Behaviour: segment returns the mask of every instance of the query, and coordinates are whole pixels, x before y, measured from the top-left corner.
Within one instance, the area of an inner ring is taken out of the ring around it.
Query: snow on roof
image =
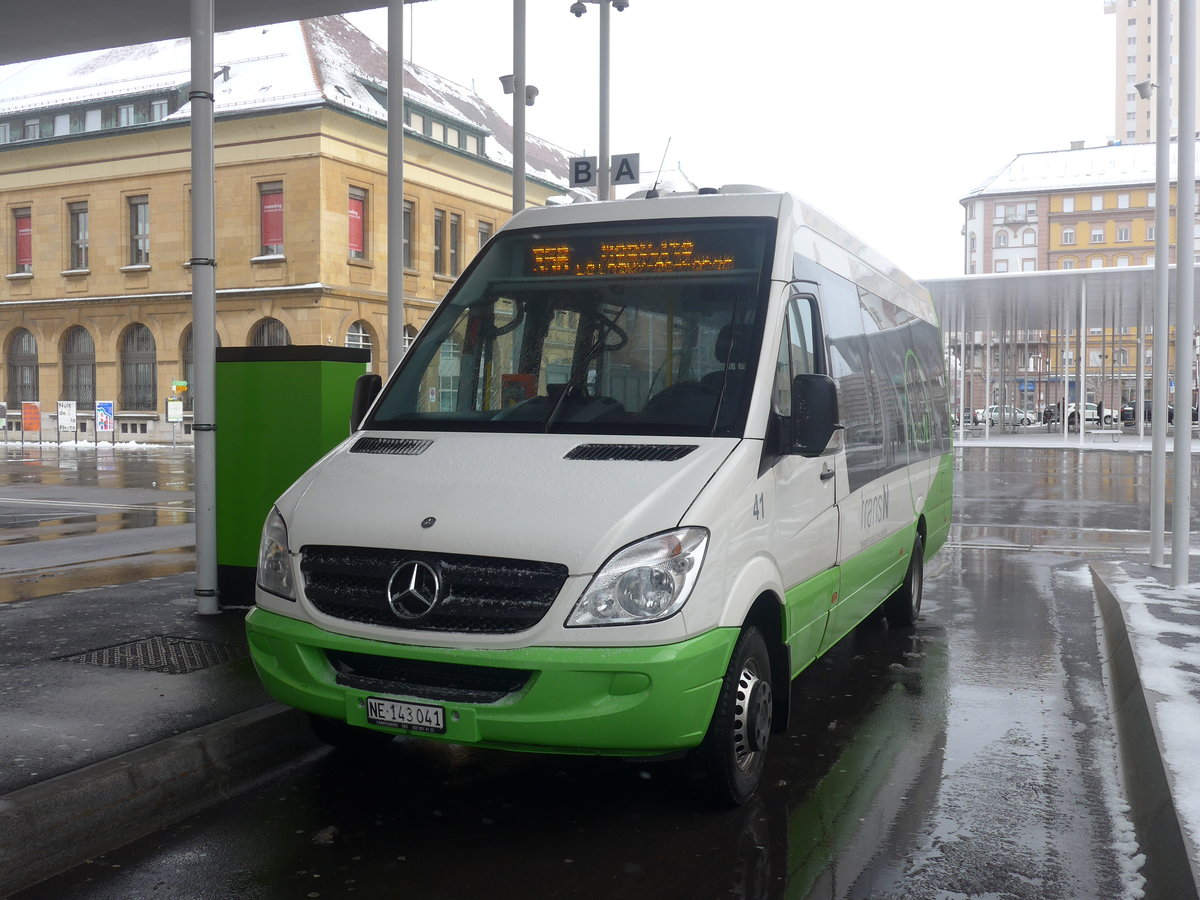
[[[221,32],[214,37],[214,111],[216,116],[321,103],[338,107],[386,123],[387,53],[340,15]],[[95,51],[0,67],[0,116],[15,115],[186,88],[190,80],[190,50],[187,38]],[[472,91],[408,61],[405,65],[405,99],[453,122],[471,127],[491,137],[485,143],[485,157],[498,165],[512,167],[513,128],[503,116]],[[551,184],[566,186],[569,151],[537,137],[527,134],[527,174]],[[167,118],[186,121],[191,111],[187,102]]]
[[[996,174],[987,179],[964,199],[971,199],[984,196],[1026,193],[1041,193],[1063,190],[1151,184],[1155,183],[1155,143],[1122,145],[1020,154]],[[1177,157],[1177,145],[1172,143],[1170,149],[1172,169]]]

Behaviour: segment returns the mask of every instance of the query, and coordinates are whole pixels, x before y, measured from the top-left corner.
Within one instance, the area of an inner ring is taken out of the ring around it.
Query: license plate
[[[381,698],[369,697],[367,701],[367,720],[372,724],[401,728],[413,731],[441,734],[445,732],[445,712],[443,707],[397,701]]]

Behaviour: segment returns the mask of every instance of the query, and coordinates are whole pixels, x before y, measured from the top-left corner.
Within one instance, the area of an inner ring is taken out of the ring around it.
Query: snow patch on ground
[[[1143,686],[1157,696],[1150,709],[1160,737],[1164,761],[1170,778],[1176,811],[1187,834],[1194,863],[1200,867],[1200,770],[1196,765],[1196,748],[1200,746],[1200,586],[1194,585],[1173,589],[1154,578],[1134,579],[1121,570],[1120,576],[1106,579],[1124,610],[1130,638]]]

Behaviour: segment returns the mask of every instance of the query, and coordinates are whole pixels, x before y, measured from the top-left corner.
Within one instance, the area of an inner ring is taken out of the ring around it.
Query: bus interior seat
[[[735,395],[740,392],[741,382],[750,353],[752,326],[741,324],[729,324],[721,327],[716,338],[714,349],[714,355],[723,368],[706,374],[700,378],[700,383],[716,393],[721,393],[722,385],[728,379],[729,393]]]

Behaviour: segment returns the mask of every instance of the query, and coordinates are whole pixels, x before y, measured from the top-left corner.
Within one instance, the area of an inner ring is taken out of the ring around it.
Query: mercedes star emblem
[[[399,565],[391,575],[387,588],[388,604],[397,617],[407,620],[417,620],[429,614],[438,603],[441,587],[441,580],[436,570],[429,564],[416,560],[409,560]]]

